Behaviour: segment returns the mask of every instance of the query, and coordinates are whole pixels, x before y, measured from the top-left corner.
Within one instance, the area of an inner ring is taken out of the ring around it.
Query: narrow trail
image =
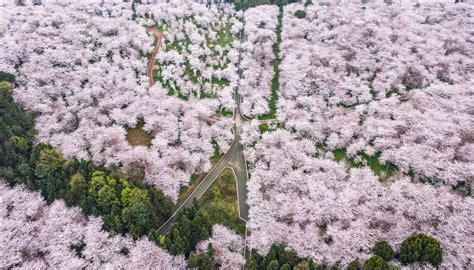
[[[154,49],[150,60],[148,64],[146,73],[149,80],[150,86],[154,85],[153,73],[156,57],[162,44],[163,35],[162,32],[152,27],[146,27],[146,31],[147,31],[154,34],[157,38],[157,43]]]

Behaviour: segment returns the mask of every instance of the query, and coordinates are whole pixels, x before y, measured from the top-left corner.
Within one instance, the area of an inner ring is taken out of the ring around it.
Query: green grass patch
[[[224,117],[229,117],[227,118],[233,117],[233,111],[231,110],[229,110],[225,108],[221,108],[215,113],[219,116]]]
[[[217,85],[221,87],[228,86],[230,84],[229,80],[225,79],[224,78],[220,79],[213,77],[212,78],[211,83],[215,85]]]
[[[361,166],[355,162],[351,159],[347,157],[347,152],[345,148],[341,148],[333,151],[334,159],[338,162],[344,161],[348,163],[351,168],[357,168]]]
[[[215,41],[210,41],[207,43],[211,46],[215,46],[218,45],[223,47],[224,46],[232,44],[235,39],[235,37],[232,33],[231,28],[231,23],[227,23],[226,27],[220,30],[217,35],[217,40]]]
[[[265,123],[261,124],[259,126],[260,133],[263,133],[269,131],[269,125]]]
[[[345,148],[341,148],[333,151],[334,159],[338,162],[344,161],[348,163],[351,168],[358,168],[360,165],[355,162],[351,159],[347,157],[347,152]]]
[[[232,229],[241,235],[245,235],[245,223],[239,217],[239,211],[237,199],[237,186],[235,177],[231,169],[227,168],[226,167],[212,185],[200,199],[198,202],[199,211],[202,211],[206,213],[214,224],[219,223]]]
[[[379,160],[380,155],[378,154],[371,156],[369,156],[365,154],[363,154],[363,159],[367,161],[367,166],[370,167],[373,172],[382,179],[385,179],[396,174],[398,170],[397,166],[389,162],[386,162],[386,164],[381,164]]]
[[[388,162],[385,164],[381,164],[379,160],[380,154],[376,154],[372,156],[366,154],[362,154],[362,158],[366,161],[367,165],[374,173],[376,175],[380,177],[380,179],[384,180],[396,174],[398,170],[397,166],[392,163]],[[352,159],[347,156],[347,152],[345,148],[341,148],[333,151],[334,159],[338,162],[344,161],[348,163],[351,168],[357,168],[363,165],[356,162]]]
[[[153,27],[158,30],[163,33],[163,32],[167,31],[168,27],[168,26],[165,22],[161,22],[161,24],[158,24]]]
[[[128,128],[126,137],[130,145],[135,146],[150,146],[152,141],[154,137],[149,133],[143,130],[143,123],[139,123],[135,128]]]

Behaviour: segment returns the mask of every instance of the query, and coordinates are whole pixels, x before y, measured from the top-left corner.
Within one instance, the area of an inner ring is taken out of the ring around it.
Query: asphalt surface
[[[173,214],[158,230],[161,234],[167,234],[169,231],[173,222],[185,208],[190,207],[193,205],[194,200],[199,200],[201,197],[209,188],[225,168],[231,168],[234,172],[237,184],[237,191],[239,211],[239,217],[246,222],[248,221],[249,209],[247,202],[247,188],[248,174],[246,162],[243,152],[243,145],[240,143],[242,128],[246,120],[243,117],[240,110],[241,98],[237,87],[234,91],[234,98],[236,106],[233,116],[234,124],[233,132],[234,134],[234,139],[229,149],[213,168],[208,173],[206,176],[186,199],[185,201],[181,203],[177,209]],[[155,49],[161,45],[162,34],[153,29],[159,40]],[[240,37],[242,41],[245,37],[242,30]],[[239,55],[239,65],[242,57],[242,50]],[[242,70],[239,68],[239,77],[242,77]],[[149,64],[150,72],[152,69]]]
[[[243,147],[240,141],[240,137],[243,125],[245,121],[242,117],[240,110],[240,96],[237,90],[234,91],[234,98],[237,105],[234,111],[234,139],[229,149],[214,167],[210,170],[206,176],[201,182],[178,208],[168,220],[159,229],[160,234],[167,234],[169,231],[174,220],[178,217],[180,212],[184,209],[192,206],[195,199],[199,200],[217,178],[223,170],[228,167],[232,169],[236,175],[239,211],[239,217],[246,222],[248,219],[249,208],[246,202],[247,200],[247,190],[246,183],[248,180],[248,175],[246,161],[243,152]]]

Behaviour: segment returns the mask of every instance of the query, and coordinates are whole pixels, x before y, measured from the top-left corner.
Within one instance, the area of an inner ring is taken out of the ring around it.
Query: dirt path
[[[154,85],[153,72],[156,57],[160,48],[162,44],[163,35],[160,31],[155,28],[151,27],[146,27],[147,31],[152,33],[156,36],[158,40],[156,45],[153,51],[152,56],[148,64],[147,68],[147,72],[146,72],[149,79],[150,86]]]

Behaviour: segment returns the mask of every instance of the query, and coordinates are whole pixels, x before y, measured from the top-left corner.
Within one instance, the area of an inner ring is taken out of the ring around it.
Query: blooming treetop
[[[197,249],[201,252],[206,252],[209,243],[213,245],[214,251],[214,261],[222,267],[219,269],[240,269],[245,262],[245,259],[243,255],[244,245],[244,239],[233,231],[224,226],[219,224],[215,224],[212,229],[212,236],[207,240],[203,241],[199,243]]]
[[[153,243],[144,238],[134,241],[129,237],[119,236],[113,236],[102,230],[102,219],[94,217],[85,217],[78,208],[68,208],[61,199],[48,206],[39,193],[27,191],[23,186],[9,187],[4,182],[0,182],[0,187],[2,191],[0,195],[0,268],[19,267],[25,269],[106,268],[134,269],[138,268],[147,269],[160,265],[164,269],[177,269],[186,266],[183,256],[174,257]]]
[[[150,88],[145,74],[146,60],[140,56],[152,50],[153,40],[145,31],[144,27],[131,20],[132,11],[130,2],[121,4],[89,5],[76,4],[63,6],[53,5],[34,7],[21,7],[3,8],[0,20],[2,49],[0,53],[0,69],[13,72],[17,75],[18,87],[14,94],[16,101],[38,113],[35,126],[38,132],[37,139],[59,148],[64,156],[90,159],[108,165],[137,165],[144,169],[146,182],[158,186],[167,195],[176,200],[180,187],[187,184],[192,174],[209,170],[211,157],[214,151],[211,141],[215,140],[222,151],[226,151],[232,138],[231,130],[231,119],[214,117],[221,103],[217,99],[199,100],[193,97],[186,101],[166,94],[167,90],[158,85]],[[140,122],[144,122],[144,129],[154,136],[150,147],[132,147],[126,140],[127,129],[136,127]]]

